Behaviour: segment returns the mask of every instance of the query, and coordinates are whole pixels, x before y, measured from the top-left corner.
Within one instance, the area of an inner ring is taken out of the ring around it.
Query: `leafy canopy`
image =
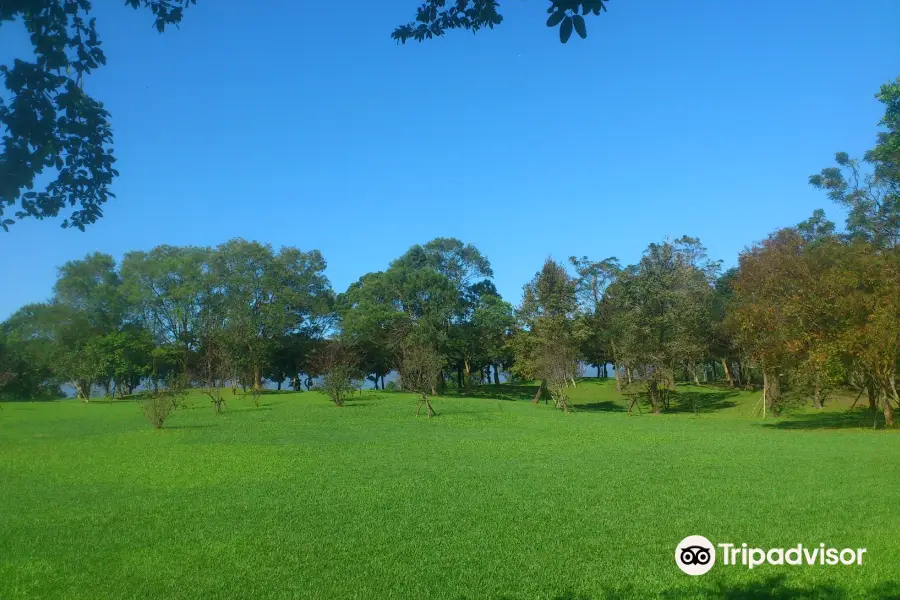
[[[4,210],[19,204],[14,216],[19,219],[55,217],[68,206],[74,209],[62,223],[63,227],[74,227],[82,230],[102,216],[103,205],[114,196],[109,187],[118,172],[114,169],[113,136],[108,112],[101,103],[83,91],[83,77],[107,63],[91,13],[92,5],[89,0],[4,0],[0,5],[0,24],[21,20],[29,34],[33,56],[14,59],[12,65],[0,65],[7,101],[0,100],[0,129],[3,133],[0,161],[0,225],[5,231],[15,220],[4,217]],[[161,33],[167,26],[180,24],[184,8],[197,0],[125,0],[133,8],[144,7],[153,12],[155,28]],[[41,174],[50,175],[50,182],[41,190],[35,190],[36,180]]]

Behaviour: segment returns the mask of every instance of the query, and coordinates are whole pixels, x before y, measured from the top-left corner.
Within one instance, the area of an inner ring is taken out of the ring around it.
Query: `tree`
[[[186,390],[184,386],[184,379],[181,374],[173,373],[167,378],[165,388],[161,390],[156,390],[140,401],[142,412],[156,429],[161,429],[164,423],[171,415],[174,410],[183,400],[186,395]]]
[[[121,282],[114,259],[107,254],[93,253],[80,260],[69,261],[60,268],[54,290],[55,301],[82,314],[93,331],[101,335],[115,332],[122,326],[127,310],[126,300],[121,292]]]
[[[83,91],[83,77],[106,63],[88,0],[13,0],[0,4],[0,24],[21,19],[30,36],[33,54],[0,67],[9,99],[8,103],[0,103],[0,124],[5,133],[0,161],[0,225],[7,231],[14,219],[3,219],[4,209],[20,203],[15,218],[34,217],[40,219],[57,216],[66,206],[76,208],[61,224],[82,230],[102,216],[102,207],[113,195],[108,188],[117,172],[113,167],[115,160],[112,150],[113,137],[108,112],[102,104]],[[154,15],[156,27],[160,33],[169,25],[179,25],[183,15],[183,9],[196,0],[126,0],[126,5],[149,8]],[[36,180],[49,169],[57,173],[42,191],[34,191]]]
[[[401,386],[404,390],[412,392],[419,396],[416,417],[420,414],[422,408],[425,407],[427,418],[437,414],[432,407],[429,396],[433,391],[437,379],[444,364],[444,358],[429,341],[429,336],[420,331],[413,330],[406,334],[400,346],[399,353],[398,368]]]
[[[851,237],[868,241],[879,247],[896,247],[900,242],[900,76],[894,82],[883,85],[876,98],[885,105],[885,115],[880,123],[888,131],[879,133],[876,146],[861,159],[854,159],[844,152],[839,152],[834,156],[837,166],[824,169],[818,174],[809,177],[809,183],[818,188],[827,191],[828,197],[848,210],[847,229]]]
[[[198,350],[200,321],[204,306],[215,293],[216,283],[212,278],[212,263],[214,251],[208,248],[167,246],[163,245],[146,252],[141,251],[125,253],[120,270],[123,293],[134,314],[134,318],[151,332],[157,344],[171,348],[170,357],[177,358],[182,373],[186,373],[191,355]]]
[[[614,256],[598,262],[589,260],[586,256],[579,258],[572,256],[569,260],[578,275],[576,289],[579,311],[577,327],[580,331],[579,338],[581,339],[580,358],[589,364],[596,366],[598,377],[602,366],[605,378],[606,365],[612,358],[608,304],[603,301],[607,289],[615,280],[622,268]]]
[[[493,274],[488,261],[475,247],[453,238],[437,238],[424,245],[416,245],[391,263],[387,271],[365,275],[338,298],[336,303],[344,337],[363,353],[362,362],[377,381],[398,364],[401,341],[409,330],[416,329],[417,335],[427,337],[427,344],[460,369],[460,380],[475,367],[477,336],[471,326],[476,305],[486,296],[497,294],[490,281]],[[443,383],[442,368],[434,380],[434,389]]]
[[[476,32],[484,28],[491,28],[502,23],[503,17],[498,12],[499,4],[496,0],[426,0],[418,9],[415,21],[398,27],[393,31],[391,38],[405,44],[408,39],[419,41],[443,36],[446,30],[463,29]],[[605,10],[609,0],[549,0],[547,27],[559,27],[560,42],[566,43],[574,30],[583,40],[587,35],[584,15],[598,15]]]
[[[612,304],[616,361],[628,370],[628,381],[639,380],[645,385],[653,413],[657,414],[669,405],[669,392],[674,386],[676,366],[683,365],[696,380],[695,365],[708,355],[711,342],[712,286],[720,263],[706,260],[705,250],[697,239],[686,236],[672,242],[650,244],[640,262],[625,269],[609,291]]]
[[[767,239],[744,252],[739,259],[739,270],[733,286],[734,293],[729,317],[737,342],[759,366],[763,375],[763,397],[765,406],[777,413],[782,409],[782,381],[808,358],[811,343],[807,336],[820,334],[813,326],[815,322],[811,308],[805,305],[818,300],[813,297],[816,275],[807,256],[807,242],[797,229],[783,229],[770,235]]]
[[[561,376],[567,377],[562,384],[573,379],[576,369],[576,351],[579,342],[574,325],[574,321],[577,309],[576,282],[566,271],[562,265],[548,257],[542,268],[524,288],[522,303],[517,312],[518,327],[511,341],[516,357],[513,372],[525,379],[539,379],[541,383],[532,402],[538,402],[545,390],[549,390],[558,408],[568,410],[568,404],[558,385]]]
[[[318,251],[305,253],[293,248],[284,248],[276,253],[267,245],[236,239],[220,246],[215,254],[212,271],[221,299],[225,327],[228,337],[232,366],[246,374],[256,392],[260,390],[262,373],[279,340],[286,334],[315,326],[316,317],[329,313],[333,302],[330,285],[324,274],[325,260]]]
[[[507,341],[515,325],[514,311],[511,305],[495,294],[485,294],[479,298],[474,308],[471,320],[473,332],[481,360],[493,369],[494,381],[495,386],[500,384],[499,373],[501,364],[508,361]]]
[[[348,290],[337,297],[336,306],[343,337],[348,340],[360,353],[360,361],[366,372],[375,383],[389,373],[396,363],[396,341],[400,339],[393,334],[407,317],[399,308],[399,299],[395,293],[386,274],[382,272],[367,274],[349,286]]]
[[[317,358],[318,370],[322,375],[321,389],[333,402],[336,406],[341,407],[352,393],[360,388],[364,374],[359,365],[358,357],[350,346],[340,340],[329,340],[320,348]]]
[[[0,326],[0,373],[4,382],[0,387],[0,395],[15,400],[29,400],[45,397],[56,398],[59,394],[59,388],[54,376],[49,358],[52,343],[43,337],[31,337],[27,322],[29,318],[27,307],[23,307]]]

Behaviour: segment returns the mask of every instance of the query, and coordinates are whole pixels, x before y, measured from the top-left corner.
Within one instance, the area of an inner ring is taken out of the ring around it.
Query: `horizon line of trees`
[[[574,256],[564,263],[549,259],[524,287],[522,303],[514,308],[495,289],[490,261],[476,248],[451,237],[412,247],[383,271],[365,274],[340,294],[332,291],[322,254],[235,239],[213,248],[164,246],[126,254],[118,265],[110,255],[94,254],[61,266],[51,301],[24,306],[0,326],[0,396],[23,399],[58,394],[59,386],[67,383],[86,401],[98,385],[108,395],[125,396],[141,384],[155,390],[174,384],[203,388],[218,411],[226,388],[248,387],[257,397],[265,379],[297,389],[319,377],[337,405],[365,378],[384,387],[384,376],[397,371],[401,386],[420,395],[420,409],[436,414],[429,398],[450,386],[467,391],[477,383],[499,384],[502,371],[520,380],[540,381],[535,396],[568,411],[568,393],[582,364],[596,365],[598,376],[607,377],[610,364],[619,389],[658,413],[670,408],[676,381],[721,381],[730,386],[761,386],[764,409],[777,413],[791,402],[810,401],[818,409],[838,387],[851,387],[866,395],[872,412],[880,408],[888,425],[894,422],[900,352],[900,85],[899,78],[876,95],[886,108],[875,147],[860,160],[838,152],[836,163],[808,180],[849,211],[843,232],[818,209],[806,222],[776,231],[740,254],[738,266],[722,273],[722,261],[711,261],[699,239],[686,236],[649,245],[637,263],[623,267],[614,256],[601,260]]]

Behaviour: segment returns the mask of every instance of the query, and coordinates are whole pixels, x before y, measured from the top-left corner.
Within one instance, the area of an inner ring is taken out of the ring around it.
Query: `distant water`
[[[580,365],[581,376],[586,377],[595,377],[597,372],[596,368],[589,365]],[[73,387],[68,385],[64,385],[60,388],[67,398],[72,398],[76,395]],[[385,384],[392,382],[399,385],[398,380],[399,378],[397,372],[392,372],[384,377]],[[105,388],[94,385],[90,396],[95,397],[103,397],[105,394]],[[277,382],[269,380],[263,380],[263,388],[269,390],[277,390]],[[145,381],[135,389],[137,393],[151,388]],[[362,389],[374,389],[374,384],[370,379],[366,379]],[[289,390],[290,379],[285,379],[282,384],[282,390]],[[615,375],[611,364],[607,366],[607,371],[610,377],[614,379]],[[501,382],[506,383],[509,379],[506,373],[501,372],[500,377]],[[321,378],[313,378],[313,385],[316,386],[321,383]],[[450,379],[455,380],[455,373],[450,373]],[[305,384],[301,389],[306,390]],[[230,386],[230,382],[228,382],[226,387]]]

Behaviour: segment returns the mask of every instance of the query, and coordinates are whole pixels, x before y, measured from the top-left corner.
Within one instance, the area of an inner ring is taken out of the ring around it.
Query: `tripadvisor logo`
[[[705,536],[692,535],[681,541],[676,548],[675,553],[675,557],[676,563],[681,570],[689,575],[695,576],[707,573],[714,565],[716,561],[716,554],[714,545]]]
[[[801,544],[788,548],[775,548],[767,549],[750,547],[746,544],[721,543],[715,544],[703,536],[692,535],[681,541],[675,549],[675,561],[679,568],[688,575],[696,576],[705,574],[716,564],[718,547],[722,566],[741,566],[751,569],[764,564],[797,566],[804,565],[824,565],[828,566],[843,565],[862,565],[866,548],[847,548],[839,549],[822,545],[807,547]]]

